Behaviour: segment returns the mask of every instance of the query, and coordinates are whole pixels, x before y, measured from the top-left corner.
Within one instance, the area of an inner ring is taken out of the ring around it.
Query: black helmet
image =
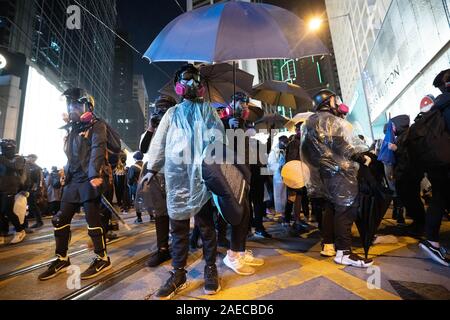
[[[81,88],[68,88],[62,95],[66,97],[68,103],[76,101],[81,103],[85,103],[89,105],[92,110],[95,106],[95,102],[94,97],[87,93],[87,91]]]
[[[435,87],[440,89],[443,93],[450,90],[450,69],[448,69],[440,72],[436,77],[433,82],[433,84]]]
[[[143,153],[141,151],[137,151],[133,156],[133,158],[137,161],[142,161],[144,157]]]
[[[16,152],[17,144],[16,146],[16,141],[11,139],[1,139],[0,142],[0,148],[1,154],[6,156],[8,157],[15,154]]]
[[[313,100],[314,106],[315,111],[319,111],[325,107],[330,107],[329,103],[332,96],[333,97],[337,97],[336,93],[332,91],[327,89],[323,89],[313,96]]]
[[[246,103],[249,103],[250,101],[250,99],[248,95],[242,92],[236,92],[236,94],[231,97],[232,101],[238,101]]]

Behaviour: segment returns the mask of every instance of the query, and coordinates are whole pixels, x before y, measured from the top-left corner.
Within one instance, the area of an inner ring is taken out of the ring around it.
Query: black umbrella
[[[360,194],[359,201],[359,208],[356,223],[364,249],[366,259],[367,259],[369,251],[374,239],[374,237],[392,200],[392,192],[388,189],[385,181],[383,164],[377,160],[375,155],[368,153],[366,155],[372,158],[372,162],[369,167],[361,166],[359,171],[358,178]]]
[[[262,83],[254,87],[252,97],[257,100],[259,100],[273,106],[284,106],[293,108],[299,112],[303,112],[310,111],[312,107],[312,100],[308,93],[304,89],[297,85],[286,82],[270,80]]]
[[[267,130],[274,129],[282,129],[286,125],[289,120],[289,119],[279,114],[268,114],[263,117],[263,118],[256,122],[256,128],[259,129],[269,129]]]
[[[206,96],[210,102],[226,103],[230,103],[235,92],[243,92],[249,95],[252,91],[252,88],[254,76],[240,69],[236,69],[236,75],[233,74],[233,66],[227,63],[220,63],[222,64],[208,65],[200,67],[200,73],[205,83],[207,91]],[[159,90],[159,93],[171,96],[179,102],[182,100],[175,92],[173,82],[171,81],[165,85],[162,89]]]

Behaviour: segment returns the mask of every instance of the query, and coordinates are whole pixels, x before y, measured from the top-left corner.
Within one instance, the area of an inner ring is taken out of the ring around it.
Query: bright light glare
[[[37,165],[50,169],[52,166],[63,167],[67,162],[67,158],[63,150],[65,131],[57,128],[63,127],[62,113],[65,112],[65,104],[60,98],[62,93],[34,68],[30,67],[28,79],[21,135],[20,152],[22,155],[35,154],[38,156]]]
[[[309,26],[310,30],[315,31],[316,31],[320,28],[322,24],[322,20],[319,18],[315,18],[310,21]]]

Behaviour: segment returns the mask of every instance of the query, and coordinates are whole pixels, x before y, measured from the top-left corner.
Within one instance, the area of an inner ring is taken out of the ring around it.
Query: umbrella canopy
[[[297,85],[286,82],[270,80],[258,85],[254,88],[252,97],[257,100],[259,100],[273,106],[285,106],[293,108],[299,111],[309,111],[312,106],[312,100],[306,90]]]
[[[359,187],[360,191],[358,216],[355,222],[357,226],[363,246],[366,259],[368,256],[369,250],[373,242],[376,233],[387,210],[388,209],[392,199],[392,193],[386,186],[386,182],[381,181],[385,180],[384,171],[384,167],[381,162],[376,160],[376,156],[369,153],[365,154],[372,158],[372,163],[369,168],[361,165],[358,177]]]
[[[233,76],[233,66],[227,63],[222,63],[220,64],[208,65],[200,67],[200,74],[205,82],[207,91],[206,96],[211,102],[226,103],[230,103],[234,92],[243,92],[247,94],[251,94],[252,90],[254,76],[240,69],[236,69],[235,78]],[[159,90],[159,93],[171,96],[180,102],[181,98],[175,93],[173,82],[169,81],[163,88]],[[234,79],[236,80],[236,86],[234,86]]]
[[[256,128],[261,129],[269,129],[267,130],[274,129],[279,129],[284,128],[284,127],[289,120],[289,119],[279,114],[267,114],[260,120],[256,122]]]
[[[231,1],[203,7],[184,13],[176,18],[165,27],[152,43],[144,55],[150,62],[171,61],[226,62],[247,59],[255,59],[300,58],[317,55],[329,54],[329,51],[315,35],[308,31],[308,25],[291,12],[273,5],[235,1]]]
[[[300,123],[305,122],[310,116],[314,114],[315,113],[310,112],[306,112],[304,113],[300,113],[294,116],[285,126],[289,131],[294,131],[297,124]]]

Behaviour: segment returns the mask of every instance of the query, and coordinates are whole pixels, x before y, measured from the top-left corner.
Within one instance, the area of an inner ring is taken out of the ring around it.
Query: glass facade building
[[[369,122],[359,122],[370,117],[376,138],[383,138],[382,128],[389,118],[406,113],[413,120],[420,110],[419,105],[422,98],[428,94],[438,95],[439,91],[432,86],[433,79],[441,70],[450,68],[450,39],[449,0],[423,0],[419,1],[409,0],[373,1],[359,0],[354,3],[363,3],[367,15],[369,6],[374,10],[379,7],[377,18],[372,24],[360,20],[365,16],[355,16],[353,8],[345,5],[348,1],[327,0],[328,16],[334,15],[336,10],[341,14],[347,14],[346,10],[350,10],[351,19],[353,23],[357,53],[363,73],[358,75],[357,66],[354,59],[355,50],[336,50],[339,74],[345,99],[351,101],[352,113],[349,118],[358,123],[363,133],[368,134]],[[332,28],[333,41],[336,42],[352,35],[350,28],[339,27],[338,22],[334,22],[336,28]],[[371,36],[367,30],[361,34],[363,25],[372,30]]]

